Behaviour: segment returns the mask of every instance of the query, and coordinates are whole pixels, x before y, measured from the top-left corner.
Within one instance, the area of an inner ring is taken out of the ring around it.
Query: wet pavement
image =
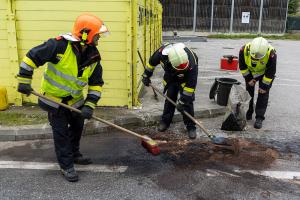
[[[295,180],[275,179],[248,172],[247,170],[261,171],[266,170],[279,170],[290,171],[297,170],[299,162],[298,160],[295,166],[293,154],[287,161],[285,153],[275,149],[268,151],[268,145],[253,143],[252,148],[245,149],[238,157],[227,151],[220,151],[209,148],[213,146],[203,138],[193,141],[189,141],[181,123],[175,123],[165,135],[161,134],[156,137],[167,138],[172,142],[161,146],[161,155],[154,156],[141,146],[140,141],[117,131],[113,131],[104,135],[83,136],[81,152],[91,157],[94,165],[103,165],[112,167],[127,166],[127,171],[119,173],[114,173],[86,171],[79,171],[80,181],[74,184],[68,183],[61,177],[58,170],[0,169],[1,180],[0,185],[1,189],[0,194],[4,199],[130,199],[253,199],[300,199],[300,184]],[[42,163],[47,162],[56,163],[52,140],[35,141],[11,142],[1,143],[0,156],[0,161],[18,161]],[[140,128],[135,130],[151,134],[155,131],[151,128]],[[212,119],[203,122],[208,128],[210,123],[217,119]]]

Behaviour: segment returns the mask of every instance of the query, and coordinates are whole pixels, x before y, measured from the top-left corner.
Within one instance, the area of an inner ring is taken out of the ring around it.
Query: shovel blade
[[[213,139],[212,137],[212,141],[214,144],[221,145],[226,145],[225,138],[223,137],[214,137]]]
[[[241,147],[239,143],[239,140],[237,139],[227,139],[223,138],[221,139],[220,139],[216,142],[221,142],[221,141],[224,143],[214,143],[214,145],[220,149],[224,149],[232,151],[234,154],[234,155],[238,156],[239,155],[241,151]]]

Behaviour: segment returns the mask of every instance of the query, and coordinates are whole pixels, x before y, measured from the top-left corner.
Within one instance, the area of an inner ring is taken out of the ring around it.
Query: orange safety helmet
[[[88,13],[81,14],[83,15],[78,16],[76,20],[73,28],[72,35],[79,39],[86,44],[91,44],[93,41],[93,37],[97,34],[107,33],[109,32],[105,25],[104,25],[103,21],[96,16]]]

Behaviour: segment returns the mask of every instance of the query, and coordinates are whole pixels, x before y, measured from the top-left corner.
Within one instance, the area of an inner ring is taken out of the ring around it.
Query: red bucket
[[[223,70],[231,70],[236,71],[238,68],[238,57],[231,55],[224,55],[221,59],[220,64],[220,68]]]

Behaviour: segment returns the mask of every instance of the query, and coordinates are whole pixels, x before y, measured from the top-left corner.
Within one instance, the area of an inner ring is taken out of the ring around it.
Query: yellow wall
[[[144,40],[145,29],[137,28],[137,38],[134,38],[133,27],[138,19],[132,19],[134,12],[138,12],[138,6],[134,6],[134,3],[145,5],[146,0],[53,0],[44,1],[38,0],[0,0],[0,24],[9,24],[5,18],[7,12],[7,2],[12,2],[12,12],[15,12],[15,20],[14,22],[16,30],[16,43],[19,61],[20,62],[24,55],[33,47],[42,43],[48,39],[55,37],[62,33],[70,32],[77,16],[83,12],[90,12],[100,17],[109,29],[111,33],[110,37],[100,39],[99,50],[102,58],[103,76],[105,83],[103,89],[103,94],[99,105],[106,106],[126,106],[130,107],[136,104],[137,88],[137,83],[140,79],[142,65],[136,63],[138,58],[134,53],[134,44],[143,51],[147,50],[150,54],[150,47],[145,48],[145,45],[151,46],[147,34],[147,42],[140,42]],[[17,73],[18,67],[10,67],[15,69],[11,69],[5,66],[12,66],[9,62],[10,57],[7,50],[9,41],[6,26],[0,26],[0,69],[6,71],[0,75],[0,84],[8,88],[9,101],[16,104],[19,94],[15,92],[16,81],[12,77]],[[35,90],[39,90],[41,77],[45,67],[41,67],[35,71],[32,85]],[[22,97],[24,102],[36,102],[36,97]]]
[[[141,54],[144,61],[145,62],[146,62],[145,51],[145,41],[146,37],[145,32],[145,25],[146,21],[145,16],[145,11],[146,7],[145,0],[138,0],[138,8],[137,6],[138,14],[138,18],[139,16],[138,23],[137,44],[137,48]],[[141,62],[138,56],[137,58],[137,69],[136,71],[137,75],[136,79],[138,91],[139,91],[142,89],[141,76],[144,71],[144,67]]]
[[[162,6],[158,0],[138,0],[138,2],[140,21],[138,31],[138,49],[142,55],[145,64],[148,62],[149,58],[157,49],[161,45],[162,39],[162,27],[158,28],[163,24],[157,22],[158,18],[162,19]],[[143,86],[141,82],[141,76],[144,70],[144,68],[141,63],[138,57],[137,74],[138,74],[137,79],[138,84],[137,85],[137,90],[139,94]],[[157,21],[155,18],[155,14],[157,14]]]
[[[8,41],[7,43],[8,38],[7,27],[6,22],[7,0],[0,0],[0,46],[0,65],[2,74],[1,72],[0,75],[0,84],[1,86],[5,86],[6,88],[11,90],[13,88],[8,88],[12,85],[11,83],[9,73],[10,75],[9,61],[9,57],[7,49],[8,49]],[[5,68],[3,67],[6,66]]]
[[[14,78],[18,70],[19,60],[18,61],[17,45],[16,30],[15,23],[14,6],[10,1],[4,0],[0,0],[0,71],[1,69],[0,78],[0,85],[5,87],[7,89],[9,102],[13,102],[17,104],[21,104],[21,96],[16,90],[16,86],[17,84],[15,78]]]

